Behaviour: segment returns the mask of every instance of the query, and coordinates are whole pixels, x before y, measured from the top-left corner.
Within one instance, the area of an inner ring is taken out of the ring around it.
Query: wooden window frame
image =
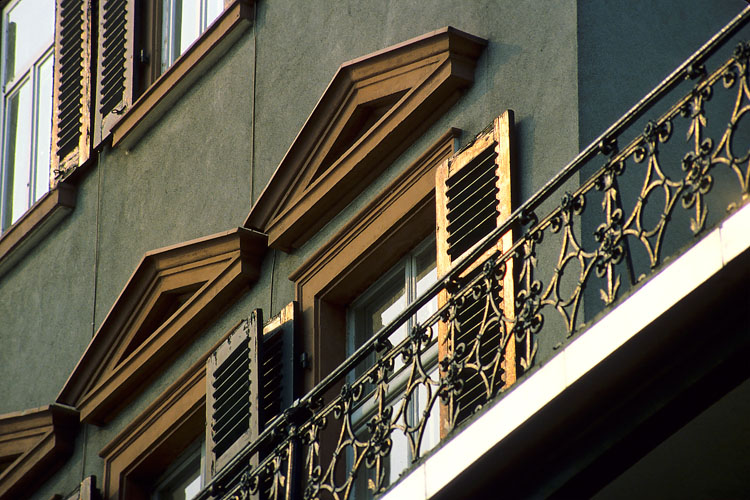
[[[496,223],[497,227],[508,219],[516,203],[514,153],[514,114],[512,110],[507,110],[494,119],[490,128],[476,137],[471,144],[441,164],[437,170],[435,182],[436,190],[437,250],[437,266],[438,276],[444,276],[454,265],[448,253],[448,201],[446,180],[472,162],[477,156],[493,147],[496,154],[494,162],[497,193],[497,212]],[[505,274],[503,278],[502,291],[503,312],[509,319],[515,316],[515,280],[513,258],[505,262]],[[464,277],[480,266],[492,255],[502,255],[503,249],[510,249],[513,244],[513,231],[511,228],[499,238],[495,245],[466,267],[459,277]],[[503,389],[509,389],[516,381],[516,365],[515,342],[511,339],[507,345],[503,362]],[[445,322],[439,322],[438,327],[438,356],[440,361],[449,355],[450,330]],[[441,438],[446,436],[451,429],[452,411],[449,405],[441,403]],[[450,299],[447,290],[441,290],[438,295],[438,306],[441,307]]]
[[[202,330],[204,326],[240,297],[243,291],[257,281],[267,241],[265,235],[241,228],[146,253],[87,348],[56,400],[80,409],[82,421],[99,425],[109,422],[129,400],[142,390],[145,383],[166,367]],[[158,308],[160,298],[167,294],[190,288],[192,294],[177,310],[154,326],[155,330],[142,338],[138,337],[143,325],[148,324],[150,313]]]
[[[343,228],[289,276],[295,284],[296,299],[299,303],[304,333],[303,350],[311,355],[311,369],[305,372],[305,389],[309,390],[343,361],[346,350],[346,307],[384,272],[392,267],[411,249],[435,231],[435,175],[437,167],[455,151],[460,130],[452,128],[442,136],[421,156],[383,190]]]
[[[50,180],[51,165],[46,165],[49,169],[45,172],[40,172],[36,163],[38,152],[38,118],[43,118],[35,115],[41,101],[38,86],[40,63],[51,57],[53,67],[51,84],[54,89],[57,51],[55,50],[56,31],[53,12],[53,23],[50,44],[44,44],[41,52],[34,54],[27,68],[16,68],[18,74],[14,74],[12,79],[7,82],[5,54],[6,48],[3,48],[3,58],[0,62],[0,70],[3,83],[0,95],[0,234],[6,232],[28,212],[50,189]],[[8,185],[8,180],[20,173],[21,165],[15,165],[10,176],[11,170],[6,162],[8,141],[8,123],[6,123],[6,100],[13,95],[20,95],[20,88],[28,84],[30,107],[23,110],[30,113],[29,147],[30,161],[26,191],[28,197],[23,213],[13,222],[13,207],[14,189],[13,182]],[[24,0],[5,0],[0,3],[0,42],[4,44],[9,27],[6,21],[6,14],[24,2]],[[37,186],[41,173],[47,190],[35,201]],[[51,120],[55,113],[54,102],[51,98]]]

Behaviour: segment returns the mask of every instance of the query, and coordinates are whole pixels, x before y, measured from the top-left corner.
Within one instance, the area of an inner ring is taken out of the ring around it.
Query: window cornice
[[[380,274],[398,261],[403,255],[435,230],[435,176],[439,165],[454,153],[460,130],[453,128],[445,133],[383,190],[344,227],[289,276],[295,284],[296,299],[300,304],[306,334],[304,351],[312,353],[314,371],[306,382],[309,388],[333,369],[343,359],[337,359],[330,353],[343,352],[344,307],[373,282]],[[340,347],[338,351],[333,347],[338,341]]]
[[[484,39],[447,27],[344,64],[339,69],[245,221],[245,227],[257,229],[269,235],[269,245],[281,249],[297,248],[367,186],[399,154],[420,135],[457,100],[462,90],[471,85],[476,62],[487,43]]]
[[[128,400],[140,391],[146,382],[165,367],[200,331],[204,325],[240,296],[240,292],[258,279],[261,261],[266,249],[266,235],[239,228],[234,230],[147,253],[126,285],[86,350],[58,397],[57,401],[79,408],[82,421],[98,424],[109,422]]]
[[[8,414],[0,415],[0,459],[16,458],[5,468],[0,471],[0,500],[24,497],[33,491],[33,483],[39,484],[55,471],[72,450],[78,423],[78,413],[72,408],[57,404]]]
[[[128,487],[139,487],[130,483],[129,476],[141,468],[154,467],[153,460],[160,451],[170,456],[166,460],[161,456],[161,462],[169,462],[169,458],[179,454],[179,450],[175,445],[188,443],[204,432],[205,418],[206,372],[206,360],[234,329],[232,328],[206,353],[201,357],[127,426],[116,435],[98,454],[104,459],[104,495],[106,499],[126,498]]]

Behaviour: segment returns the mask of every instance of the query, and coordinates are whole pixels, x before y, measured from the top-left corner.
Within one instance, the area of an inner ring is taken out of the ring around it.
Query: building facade
[[[741,497],[747,490],[746,362],[748,322],[748,152],[750,140],[741,122],[748,108],[749,13],[743,0],[634,2],[617,0],[376,2],[307,0],[9,0],[2,5],[2,143],[0,153],[0,498],[446,498],[623,497]]]

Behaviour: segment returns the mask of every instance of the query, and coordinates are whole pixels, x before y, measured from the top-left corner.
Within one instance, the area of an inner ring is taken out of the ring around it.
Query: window
[[[435,238],[429,238],[414,249],[351,304],[347,311],[347,355],[351,354],[381,328],[389,323],[410,303],[437,280]],[[413,458],[407,436],[395,430],[391,435],[393,445],[386,467],[386,483],[393,483],[410,464]],[[401,359],[397,358],[394,368],[394,373],[389,382],[387,403],[399,407],[402,403],[401,397],[411,375]],[[356,435],[366,442],[367,424],[377,410],[377,402],[372,398],[364,398],[363,403],[355,412],[352,419]],[[421,443],[420,456],[438,443],[440,437],[439,426],[439,405],[433,405]],[[418,322],[422,322],[437,310],[437,297],[423,306],[412,318],[389,338],[394,345],[406,338],[408,331]],[[416,427],[426,404],[427,396],[425,386],[420,386],[408,405],[404,423]],[[372,473],[359,473],[355,486],[357,498],[372,497],[372,491],[368,489]],[[437,380],[437,345],[434,345],[422,358],[425,368],[433,379]],[[375,364],[373,355],[354,371],[356,376],[363,374],[366,368]],[[398,413],[394,407],[394,415]]]
[[[0,180],[0,227],[3,231],[21,217],[49,188],[49,178],[51,151],[53,64],[54,56],[55,0],[18,0],[7,5],[2,14],[2,85],[3,89],[2,104],[2,174]]]
[[[189,500],[195,497],[201,490],[205,482],[205,439],[201,435],[170,465],[162,476],[158,479],[151,500]]]
[[[224,0],[163,0],[162,9],[162,20],[161,69],[162,73],[190,46],[223,11]]]
[[[95,148],[111,137],[113,147],[120,145],[129,149],[160,119],[201,75],[207,72],[226,50],[252,25],[253,7],[251,0],[100,0],[98,16],[98,50],[96,66],[97,70],[93,134]]]
[[[134,7],[137,38],[134,42],[136,59],[134,93],[134,98],[140,96],[158,77],[169,69],[176,61],[206,30],[224,11],[224,0],[136,0]]]

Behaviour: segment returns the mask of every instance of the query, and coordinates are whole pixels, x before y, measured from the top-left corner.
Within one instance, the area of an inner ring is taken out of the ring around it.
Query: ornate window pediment
[[[39,484],[56,470],[62,462],[72,451],[78,424],[78,414],[73,408],[54,404],[49,406],[0,415],[0,499],[25,498],[32,492],[35,484]]]
[[[150,378],[165,367],[181,349],[200,333],[201,328],[240,295],[241,290],[257,280],[261,261],[266,248],[266,236],[259,233],[241,228],[150,252],[145,255],[101,325],[58,397],[58,401],[79,408],[82,421],[100,424],[109,421],[118,409],[137,393]]]
[[[245,226],[269,234],[269,246],[286,249],[299,247],[368,185],[399,154],[457,100],[462,89],[471,85],[476,62],[487,43],[484,39],[447,27],[346,63],[341,66],[283,159],[246,220]]]

